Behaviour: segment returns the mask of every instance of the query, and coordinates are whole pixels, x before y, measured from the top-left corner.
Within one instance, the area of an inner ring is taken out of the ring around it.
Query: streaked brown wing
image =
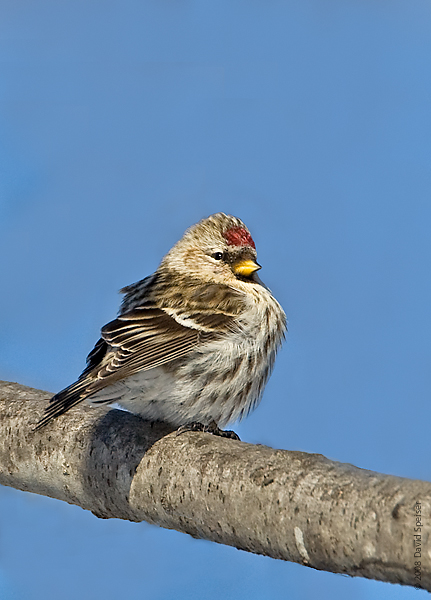
[[[90,361],[94,366],[91,372],[87,372],[93,380],[88,387],[89,395],[117,381],[141,371],[148,370],[163,365],[188,354],[201,344],[216,338],[220,334],[234,328],[234,320],[232,316],[220,314],[205,314],[181,315],[184,320],[195,327],[190,327],[179,323],[162,309],[150,307],[136,309],[122,315],[102,328],[102,339],[109,349],[102,358],[102,341],[98,352],[97,346],[89,356]],[[94,365],[94,360],[99,354],[101,360],[98,365]]]
[[[92,372],[94,368],[98,366],[102,361],[107,352],[108,348],[106,341],[102,338],[100,338],[95,345],[92,351],[88,355],[86,361],[87,365],[81,374],[79,379],[83,379],[87,375]]]
[[[193,306],[186,315],[185,311],[178,316],[184,324],[180,323],[162,309],[149,303],[123,314],[102,328],[102,336],[87,357],[87,366],[77,381],[55,395],[36,429],[40,429],[53,419],[98,391],[118,381],[138,372],[166,364],[186,355],[203,344],[216,338],[222,334],[236,329],[236,317],[230,313]],[[166,310],[175,311],[171,308]]]

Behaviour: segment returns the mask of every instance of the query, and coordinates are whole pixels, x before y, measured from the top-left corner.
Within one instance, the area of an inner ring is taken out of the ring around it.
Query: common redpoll
[[[87,359],[87,366],[77,381],[54,396],[38,429],[84,400],[96,405],[118,403],[121,407],[146,419],[164,421],[176,426],[189,426],[196,422],[209,429],[240,419],[257,406],[273,365],[276,352],[282,341],[286,327],[285,315],[280,305],[258,278],[255,245],[249,231],[240,219],[218,212],[189,228],[181,239],[167,254],[154,274],[121,290],[125,294],[118,318],[104,326],[101,331],[102,335]]]

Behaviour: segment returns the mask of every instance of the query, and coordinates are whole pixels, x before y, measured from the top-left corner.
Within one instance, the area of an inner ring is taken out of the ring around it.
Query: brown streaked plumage
[[[283,310],[258,277],[255,244],[246,226],[236,217],[217,213],[191,227],[163,259],[157,271],[152,275],[121,290],[125,295],[118,317],[101,329],[101,337],[87,359],[87,366],[77,381],[53,397],[38,429],[85,399],[93,404],[118,403],[126,409],[152,420],[164,420],[178,426],[186,426],[196,421],[206,426],[215,423],[220,426],[243,417],[256,406],[272,368],[276,352],[284,336],[286,320]]]

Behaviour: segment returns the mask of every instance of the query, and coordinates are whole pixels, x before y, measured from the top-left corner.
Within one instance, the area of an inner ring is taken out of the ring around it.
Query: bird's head
[[[195,277],[208,282],[214,282],[232,285],[241,281],[247,283],[260,283],[256,273],[261,268],[257,261],[257,255],[254,242],[248,229],[240,219],[223,213],[216,213],[189,228],[178,243],[172,248],[162,261],[162,267],[181,274]]]

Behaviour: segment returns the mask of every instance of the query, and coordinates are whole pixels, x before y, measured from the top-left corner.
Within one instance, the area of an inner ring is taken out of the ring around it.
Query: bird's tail
[[[50,400],[49,406],[45,409],[45,413],[44,415],[37,425],[34,431],[40,430],[42,428],[55,418],[67,412],[71,408],[85,399],[86,395],[84,391],[88,384],[88,382],[85,377],[72,384],[53,396]]]

